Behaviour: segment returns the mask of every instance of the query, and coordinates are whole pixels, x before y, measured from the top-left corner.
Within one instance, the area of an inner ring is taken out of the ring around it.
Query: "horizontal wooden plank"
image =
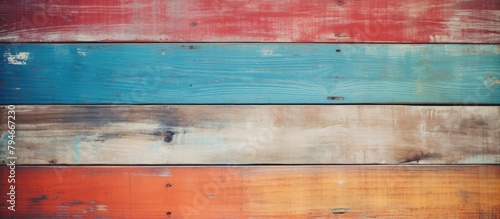
[[[0,214],[22,218],[287,218],[500,218],[500,166],[262,166],[258,167],[16,167],[15,179],[16,207],[14,213],[7,210],[8,202],[4,201],[0,202]],[[9,175],[9,167],[1,167],[0,172],[4,179]],[[7,180],[1,180],[1,188],[8,190]]]
[[[0,44],[0,53],[5,57],[1,60],[0,103],[7,104],[169,104],[234,104],[273,103],[294,104],[395,103],[443,103],[500,104],[500,45],[490,45],[454,44],[450,45],[396,44],[229,44],[191,44],[173,43],[166,44]]]
[[[15,110],[15,137],[17,162],[23,164],[260,164],[264,163],[287,164],[310,164],[314,163],[331,164],[397,164],[401,163],[444,164],[500,163],[500,106],[334,106],[330,105],[314,106],[287,106],[197,105],[193,106],[143,105],[98,106],[94,105],[63,106],[59,105],[46,106],[42,105],[31,106],[19,105]],[[6,149],[9,141],[7,125],[2,125],[0,147]],[[8,109],[1,109],[0,124],[6,124]],[[8,157],[7,150],[0,150],[0,160],[4,161]]]
[[[365,1],[361,0],[289,0],[285,1],[275,0],[193,0],[189,1],[177,0],[162,1],[150,0],[93,0],[79,1],[57,0],[44,1],[22,0],[17,1],[1,0],[0,11],[2,22],[0,29],[0,41],[9,42],[41,42],[111,41],[174,42],[425,42],[437,42],[500,43],[500,2],[496,0],[437,0],[404,0],[400,1],[376,0]]]

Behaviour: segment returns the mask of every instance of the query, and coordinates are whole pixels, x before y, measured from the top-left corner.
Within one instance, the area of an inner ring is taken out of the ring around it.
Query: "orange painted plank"
[[[500,43],[500,0],[403,0],[399,1],[379,0],[251,0],[170,0],[166,1],[150,0],[89,0],[81,1],[59,0],[0,0],[0,42],[40,42],[110,41],[177,42],[371,42],[445,42]]]
[[[34,217],[39,218],[496,218],[500,217],[500,166],[485,166],[271,166],[209,167],[17,167],[15,176],[16,198],[16,212],[7,211],[9,203],[5,201],[1,202],[0,215],[22,218]],[[2,167],[0,171],[3,179],[8,176],[8,168]],[[8,186],[6,180],[1,180],[0,188],[7,192]]]

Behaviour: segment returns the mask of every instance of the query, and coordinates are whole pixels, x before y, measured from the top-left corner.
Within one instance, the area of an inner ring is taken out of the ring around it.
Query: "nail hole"
[[[164,138],[164,141],[168,143],[169,143],[173,140],[172,136],[168,136]]]
[[[344,100],[344,97],[335,97],[332,96],[327,98],[329,100],[338,100],[339,101]]]
[[[188,86],[192,87],[192,84],[191,84]]]
[[[165,135],[164,140],[165,142],[169,143],[173,140],[173,136],[175,133],[171,131],[166,131],[164,135]]]
[[[166,186],[166,188],[170,188],[172,185],[169,183],[167,183]]]
[[[344,3],[341,1],[340,0],[337,4],[337,5],[342,6]]]
[[[192,22],[191,25],[192,27],[193,25],[193,27],[197,25],[197,23],[196,22]]]
[[[166,212],[166,216],[170,217],[172,213],[170,212]]]
[[[201,47],[192,45],[186,46],[188,45],[183,45],[179,48],[192,50],[196,49],[198,49]]]
[[[342,51],[340,49],[336,49],[336,53],[340,53]]]

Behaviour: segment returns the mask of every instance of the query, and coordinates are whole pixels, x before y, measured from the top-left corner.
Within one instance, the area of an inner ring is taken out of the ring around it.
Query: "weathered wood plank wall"
[[[261,164],[265,163],[296,164],[320,163],[325,164],[388,164],[411,163],[445,164],[500,163],[500,106],[483,107],[463,106],[268,106],[223,105],[219,106],[203,106],[118,105],[104,106],[86,105],[66,106],[54,105],[30,106],[18,105],[16,109],[17,126],[16,142],[19,146],[18,164]],[[8,140],[7,126],[0,126],[0,132],[4,140],[0,142],[0,148],[6,148]],[[0,110],[0,121],[7,117],[7,111]],[[5,149],[0,155],[2,162],[8,155]]]
[[[9,202],[0,201],[0,218],[348,218],[500,218],[500,165],[500,149],[500,0],[423,0],[419,1],[357,0],[169,0],[81,0],[0,0],[0,105],[16,104],[16,164],[28,165],[0,167],[0,190],[11,193],[10,186],[15,185],[16,212],[8,210]],[[0,108],[0,161],[11,164],[6,151],[9,139],[5,123],[8,115],[5,108]],[[409,104],[404,105],[343,105],[341,104]],[[425,165],[421,164],[477,164],[481,165]],[[229,167],[205,166],[218,164],[242,166]],[[232,105],[228,104],[276,104],[272,105]],[[103,164],[124,166],[82,166]],[[136,166],[146,164],[165,166]]]
[[[16,216],[23,218],[235,218],[496,218],[500,213],[500,166],[312,166],[266,166],[259,167],[18,167],[17,184],[19,188],[17,198],[18,202]],[[4,178],[8,173],[8,168],[2,167],[0,173]],[[0,205],[3,212],[7,203],[2,201]],[[5,183],[2,179],[2,189]]]
[[[399,1],[377,0],[288,0],[282,1],[254,0],[250,1],[242,0],[171,0],[167,1],[147,0],[88,0],[84,1],[54,0],[38,1],[22,0],[16,1],[0,0],[0,13],[3,23],[0,27],[0,41],[9,42],[31,42],[122,41],[167,42],[397,42],[426,43],[431,42],[500,43],[500,37],[500,2],[496,0],[403,0]]]
[[[0,45],[0,53],[5,54],[1,63],[3,70],[2,85],[0,89],[0,103],[7,104],[169,104],[235,104],[272,103],[298,104],[311,103],[318,104],[369,103],[439,103],[500,104],[500,45],[427,45],[405,44],[348,45],[326,44],[180,44],[16,44]]]

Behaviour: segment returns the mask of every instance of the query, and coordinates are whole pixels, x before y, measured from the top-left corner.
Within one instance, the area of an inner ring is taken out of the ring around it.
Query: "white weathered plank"
[[[371,105],[365,106],[345,105],[295,106],[191,105],[142,105],[138,106],[126,105],[103,106],[69,105],[21,105],[16,107],[16,139],[18,163],[25,164],[245,164],[268,163],[305,164],[317,163],[326,164],[392,164],[413,162],[439,164],[462,163],[500,163],[500,106],[385,106]],[[0,126],[3,142],[0,148],[5,148],[8,140],[6,126]],[[2,123],[8,116],[5,108],[0,114]],[[1,159],[6,159],[6,150],[2,150]]]

